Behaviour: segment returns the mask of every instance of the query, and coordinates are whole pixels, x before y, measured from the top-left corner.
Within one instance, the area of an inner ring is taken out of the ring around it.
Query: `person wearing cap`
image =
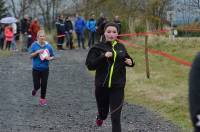
[[[30,53],[32,60],[32,71],[33,81],[34,87],[32,91],[32,96],[35,96],[38,90],[41,88],[41,93],[39,103],[42,106],[47,105],[46,96],[47,83],[48,79],[49,71],[49,61],[53,59],[54,57],[53,49],[51,45],[46,41],[46,35],[44,31],[45,30],[39,30],[37,34],[37,41],[36,41],[32,44],[30,49]]]
[[[112,132],[121,132],[121,127],[120,120],[122,107],[124,99],[124,91],[126,80],[126,66],[131,67],[135,64],[133,60],[129,55],[125,47],[121,44],[116,41],[118,33],[118,26],[116,23],[110,22],[110,23],[105,24],[104,33],[105,40],[95,45],[89,51],[86,60],[86,65],[89,70],[94,70],[96,71],[95,78],[95,94],[97,105],[98,110],[98,114],[96,118],[96,122],[97,126],[101,126],[103,122],[107,117],[109,113],[111,114],[112,128]],[[110,108],[110,113],[109,111]]]

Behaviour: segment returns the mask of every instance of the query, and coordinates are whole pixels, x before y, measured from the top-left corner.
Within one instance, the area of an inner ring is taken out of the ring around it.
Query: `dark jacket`
[[[97,22],[97,32],[101,35],[105,34],[104,33],[104,28],[107,22],[106,18],[102,17],[100,17]]]
[[[114,20],[114,24],[115,22],[118,26],[118,30],[120,30],[118,32],[120,35],[121,31],[121,22],[118,20]]]
[[[65,26],[65,31],[70,32],[70,30],[73,30],[73,25],[71,21],[72,20],[66,20],[64,24]]]
[[[189,75],[189,96],[190,112],[193,125],[194,125],[198,122],[196,121],[200,121],[200,118],[199,120],[197,119],[197,115],[200,115],[200,53],[198,53],[193,62]]]
[[[114,51],[113,51],[111,42],[103,42],[99,44],[97,44],[91,48],[88,54],[86,61],[86,65],[89,70],[96,70],[95,81],[95,86],[98,87],[109,87],[110,76],[112,73],[111,86],[112,87],[116,87],[123,88],[125,87],[126,77],[126,70],[125,66],[129,66],[124,62],[126,57],[131,59],[133,63],[130,67],[134,67],[134,63],[132,59],[128,54],[125,47],[122,44],[118,43],[114,46],[114,50],[115,50],[117,55],[114,64],[114,57],[107,59],[105,56],[105,52],[109,52],[107,51],[113,52],[113,57],[114,55]],[[111,68],[113,64],[114,65],[113,72],[111,72]]]
[[[30,22],[26,19],[22,19],[21,22],[21,32],[22,34],[30,32],[27,30],[29,30]]]
[[[65,28],[64,21],[60,19],[56,22],[57,34],[60,35],[64,35],[65,33]]]

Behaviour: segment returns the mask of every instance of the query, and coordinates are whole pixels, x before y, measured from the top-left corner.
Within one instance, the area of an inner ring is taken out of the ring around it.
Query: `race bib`
[[[48,49],[46,49],[41,53],[40,54],[40,59],[43,60],[44,60],[50,56]]]

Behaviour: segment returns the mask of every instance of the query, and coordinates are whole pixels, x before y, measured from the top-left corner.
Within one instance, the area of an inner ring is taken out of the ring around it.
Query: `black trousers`
[[[200,132],[200,128],[195,126],[194,131],[195,132]]]
[[[10,50],[12,41],[6,41],[6,49]]]
[[[71,50],[73,47],[73,37],[72,33],[68,32],[67,34],[66,32],[66,38],[67,42],[66,40],[66,46],[70,48]]]
[[[122,107],[124,99],[124,88],[117,88],[113,87],[109,88],[105,87],[96,87],[95,92],[96,100],[98,109],[99,117],[100,119],[105,120],[107,118],[109,111],[109,107],[110,109],[112,125],[112,132],[121,132],[121,125],[120,120]]]
[[[36,91],[40,89],[41,87],[41,98],[44,99],[45,99],[46,95],[47,84],[49,72],[49,70],[44,71],[40,71],[36,70],[33,69],[32,73],[33,79],[34,88]]]
[[[0,40],[0,49],[3,50],[4,46],[4,39],[2,37]]]

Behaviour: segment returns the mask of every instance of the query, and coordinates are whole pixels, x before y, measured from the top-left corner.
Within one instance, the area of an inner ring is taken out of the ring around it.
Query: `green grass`
[[[11,55],[13,53],[11,51],[5,50],[0,50],[0,57],[7,57]]]
[[[135,59],[136,65],[134,68],[127,68],[127,74],[126,95],[126,99],[128,102],[144,106],[158,113],[163,116],[167,119],[170,120],[182,128],[182,130],[188,132],[192,130],[192,126],[190,120],[188,108],[188,75],[190,68],[186,66],[178,64],[178,63],[158,55],[153,55],[149,54],[150,66],[150,79],[146,79],[146,73],[144,57],[144,49],[137,49],[133,47],[127,47],[130,55]],[[149,47],[154,49],[161,50],[170,54],[188,61],[192,62],[195,55],[200,49],[200,45],[197,43],[199,42],[198,38],[186,39],[188,38],[183,38],[173,41],[167,38],[158,37],[154,37],[149,39]],[[141,45],[145,44],[140,42],[139,44]],[[137,43],[136,39],[133,43]]]

